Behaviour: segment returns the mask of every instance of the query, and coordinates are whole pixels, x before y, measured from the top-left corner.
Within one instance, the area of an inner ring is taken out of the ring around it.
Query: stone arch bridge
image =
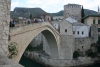
[[[25,50],[29,44],[33,39],[33,38],[39,34],[40,33],[42,33],[45,37],[46,38],[49,45],[50,51],[50,57],[53,59],[59,59],[60,57],[60,35],[53,27],[50,23],[46,22],[41,22],[43,23],[31,24],[29,25],[16,28],[17,27],[10,29],[10,36],[11,40],[9,41],[17,43],[18,55],[12,59],[15,60],[13,61],[20,62],[18,61],[22,58],[21,57],[23,54]]]
[[[0,25],[0,67],[23,67],[21,66],[20,65],[16,63],[17,62],[19,61],[23,53],[28,45],[34,37],[40,33],[44,33],[43,34],[46,38],[49,44],[50,51],[50,55],[52,59],[51,58],[49,62],[53,64],[51,65],[56,65],[56,67],[59,67],[57,66],[61,65],[61,67],[64,65],[65,67],[68,63],[68,66],[71,62],[72,57],[70,60],[70,57],[72,53],[69,53],[73,51],[71,51],[72,47],[71,50],[69,47],[71,47],[70,45],[66,45],[66,44],[62,42],[62,44],[60,44],[60,35],[53,27],[53,26],[48,23],[40,23],[32,25],[29,25],[17,28],[14,28],[10,30],[11,32],[10,31],[11,40],[12,42],[16,42],[18,46],[17,45],[18,51],[18,55],[14,58],[12,59],[14,60],[11,60],[7,58],[8,50],[8,40],[9,30],[10,14],[10,8],[11,0],[0,0],[0,5],[1,3],[0,10],[0,22],[1,20]],[[62,41],[67,39],[61,39]],[[48,62],[48,58],[47,61],[45,62]],[[17,61],[15,62],[13,61]],[[70,52],[69,51],[70,49]]]

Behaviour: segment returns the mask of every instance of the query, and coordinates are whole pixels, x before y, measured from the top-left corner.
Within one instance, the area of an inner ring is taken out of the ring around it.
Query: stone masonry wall
[[[64,19],[68,18],[69,17],[70,17],[78,21],[79,22],[81,22],[81,5],[75,4],[67,4],[69,5],[64,5]]]
[[[80,38],[75,38],[75,49],[76,51],[79,50],[83,52],[88,51],[86,50],[90,49],[92,43],[96,43],[98,40],[98,30],[97,32],[98,28],[97,25],[93,24],[94,25],[91,25],[90,31],[90,35],[89,33],[90,37]]]
[[[10,8],[11,0],[0,0],[0,67],[22,67],[24,66],[20,65],[9,59],[8,58],[7,56],[8,52],[8,41],[9,29],[10,15]]]
[[[78,51],[76,50],[85,51],[89,49],[90,49],[91,42],[91,38],[75,38],[75,50]]]
[[[10,15],[10,8],[11,0],[0,0],[0,52],[5,53],[7,56],[8,52],[8,41],[9,29]]]
[[[61,55],[62,59],[67,59],[72,60],[73,58],[74,45],[74,40],[73,36],[67,35],[61,35]]]
[[[90,30],[91,34],[92,43],[96,43],[98,40],[98,26],[96,24],[92,24],[91,27],[91,32]]]
[[[41,44],[43,44],[43,37],[42,33],[41,33],[37,35],[30,43],[31,46],[35,47]]]

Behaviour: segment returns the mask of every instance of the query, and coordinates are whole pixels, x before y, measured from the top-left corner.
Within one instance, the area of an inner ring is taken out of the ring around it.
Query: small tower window
[[[75,34],[75,31],[73,31],[73,34]]]
[[[82,47],[83,49],[83,46]]]
[[[79,34],[79,31],[76,33]]]
[[[84,34],[83,30],[82,33],[83,34]]]
[[[95,20],[93,20],[93,24],[95,24]]]
[[[65,32],[67,32],[67,29],[65,29]]]

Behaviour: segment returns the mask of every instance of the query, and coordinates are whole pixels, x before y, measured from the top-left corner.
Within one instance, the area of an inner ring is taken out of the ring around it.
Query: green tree
[[[82,5],[81,14],[81,19],[82,17],[81,22],[84,23],[84,18],[83,20],[84,14],[84,9]]]
[[[30,19],[32,19],[32,12],[30,15]]]
[[[75,51],[73,54],[73,58],[76,58],[77,59],[80,55],[78,51]]]
[[[89,57],[94,58],[98,56],[96,52],[92,52],[94,51],[90,49],[86,51],[86,55]]]

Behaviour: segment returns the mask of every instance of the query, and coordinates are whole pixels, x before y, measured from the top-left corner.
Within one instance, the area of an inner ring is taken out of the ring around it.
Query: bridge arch
[[[11,40],[12,42],[16,42],[18,46],[18,55],[14,58],[13,59],[18,62],[20,62],[18,61],[22,58],[21,57],[23,54],[25,50],[29,44],[33,39],[33,38],[39,34],[40,33],[42,33],[45,37],[46,38],[49,45],[50,51],[50,55],[52,59],[56,59],[59,58],[59,47],[60,43],[59,39],[60,37],[58,32],[48,23],[38,23],[40,24],[31,25],[19,28],[13,29],[11,33]],[[17,33],[14,32],[15,30],[16,32]]]
[[[57,42],[53,34],[48,30],[45,30],[41,32],[45,37],[49,45],[50,51],[50,56],[53,58],[58,58],[58,49]]]

